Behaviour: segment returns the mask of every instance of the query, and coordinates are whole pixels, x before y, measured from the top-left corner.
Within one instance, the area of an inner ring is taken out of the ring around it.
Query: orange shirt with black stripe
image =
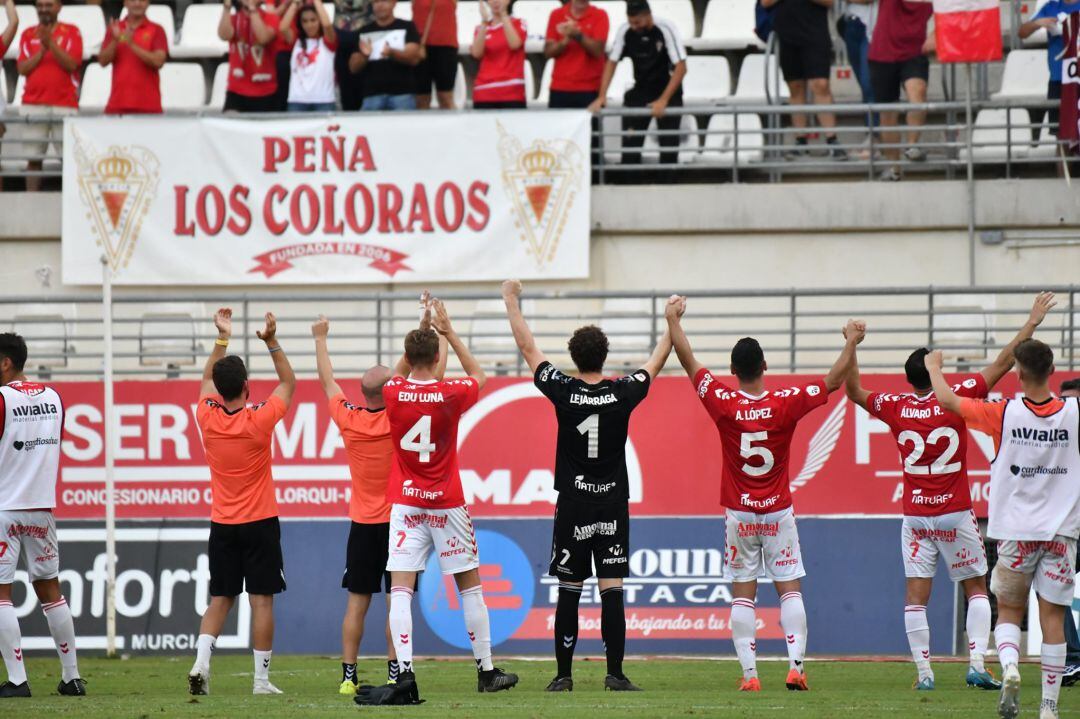
[[[394,451],[388,415],[384,409],[372,410],[348,402],[343,392],[329,399],[329,408],[331,417],[339,429],[346,449],[352,486],[348,517],[355,523],[366,524],[388,523],[390,519],[391,508],[385,497],[394,455]]]

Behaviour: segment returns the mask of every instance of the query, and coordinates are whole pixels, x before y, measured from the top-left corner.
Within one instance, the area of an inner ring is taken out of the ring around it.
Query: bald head
[[[391,376],[391,370],[387,367],[380,365],[376,365],[365,372],[361,379],[361,388],[368,408],[374,409],[384,407],[384,402],[382,392],[383,387]]]

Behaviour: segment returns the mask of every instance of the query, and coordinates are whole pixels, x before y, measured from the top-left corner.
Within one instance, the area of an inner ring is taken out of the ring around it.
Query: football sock
[[[55,602],[43,605],[43,609],[62,667],[62,679],[65,683],[79,677],[76,652],[76,641],[72,615],[65,598],[61,598]]]
[[[489,614],[483,598],[482,587],[478,585],[460,592],[466,628],[469,636],[478,670],[489,671],[493,669],[491,650],[491,640]]]
[[[357,683],[357,678],[356,663],[348,663],[342,662],[342,682],[348,681],[353,683]]]
[[[412,625],[411,604],[413,593],[413,589],[403,586],[393,586],[391,590],[389,619],[392,637],[401,672],[412,672]]]
[[[27,681],[21,645],[21,633],[15,610],[11,601],[0,601],[0,649],[8,676],[8,681],[14,684],[21,684]]]
[[[387,660],[387,680],[392,683],[397,681],[400,671],[400,667],[397,660]]]
[[[906,605],[905,610],[905,626],[912,657],[917,667],[919,680],[933,677],[930,658],[930,630],[926,615],[926,609],[924,605]]]
[[[554,623],[555,639],[555,654],[558,666],[557,673],[559,677],[570,677],[572,673],[572,662],[577,639],[579,618],[578,612],[582,586],[560,582]]]
[[[197,652],[194,669],[198,669],[205,673],[209,671],[212,652],[216,642],[216,637],[209,634],[199,634],[197,641]]]
[[[1062,675],[1064,671],[1067,647],[1064,643],[1051,645],[1051,644],[1042,643],[1041,648],[1042,701],[1044,705],[1052,701],[1052,708],[1056,708],[1061,687]]]
[[[744,679],[757,678],[756,663],[756,613],[754,600],[741,598],[737,598],[732,601],[729,621],[736,652],[743,670]]]
[[[789,668],[802,671],[807,637],[807,620],[801,592],[788,592],[781,596],[780,619],[786,638],[789,660]]]
[[[610,587],[601,591],[601,633],[605,648],[607,663],[607,674],[619,678],[623,677],[622,667],[625,650],[625,642],[626,626],[622,587]]]
[[[968,603],[968,612],[966,622],[966,627],[970,657],[970,666],[980,673],[985,671],[984,658],[988,647],[991,623],[991,609],[987,594],[975,594],[970,597]]]
[[[1019,648],[1021,633],[1019,625],[999,622],[994,631],[1000,664],[1003,670],[1009,665],[1019,664]]]
[[[255,681],[269,681],[269,671],[272,655],[272,650],[263,651],[257,650],[253,650],[254,664],[254,677]]]

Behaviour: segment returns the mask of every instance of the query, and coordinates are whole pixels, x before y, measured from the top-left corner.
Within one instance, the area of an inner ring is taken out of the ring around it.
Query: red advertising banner
[[[197,381],[124,381],[116,384],[116,459],[117,513],[119,518],[200,518],[209,516],[209,476],[194,415],[198,391]],[[526,379],[494,378],[488,382],[477,405],[464,416],[459,434],[460,462],[465,495],[475,516],[549,516],[554,503],[553,472],[556,429],[552,407]],[[901,511],[901,468],[897,447],[886,426],[846,399],[842,390],[831,395],[829,404],[807,415],[794,435],[791,463],[795,508],[800,515],[898,515]],[[630,473],[632,513],[636,516],[709,516],[719,514],[721,459],[719,439],[689,380],[678,377],[660,377],[632,419],[627,456]],[[317,380],[302,380],[288,416],[275,428],[274,471],[281,516],[295,518],[345,517],[350,488],[349,473],[342,443]],[[58,496],[60,518],[100,518],[104,516],[104,420],[102,384],[95,381],[56,384],[65,401],[66,418]],[[985,515],[992,442],[984,434],[972,432],[968,460],[975,511]],[[908,389],[902,375],[863,375],[866,388],[900,393]],[[810,376],[770,375],[767,386],[779,388],[811,380]],[[1014,375],[1008,375],[991,396],[1014,396],[1018,388]],[[260,399],[272,389],[271,381],[252,382],[252,399]],[[360,401],[358,381],[342,383]]]

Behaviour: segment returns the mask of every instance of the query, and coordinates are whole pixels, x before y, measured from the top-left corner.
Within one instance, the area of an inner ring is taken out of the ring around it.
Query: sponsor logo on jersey
[[[751,498],[750,493],[741,493],[740,500],[743,506],[754,508],[762,509],[771,507],[777,504],[781,495],[778,494],[768,498],[761,500]]]
[[[44,384],[31,382],[14,381],[8,384],[7,386],[28,396],[35,396],[40,394],[45,391],[46,387]]]
[[[53,438],[38,438],[25,441],[17,440],[12,443],[13,448],[17,451],[32,451],[40,446],[60,445],[59,439]]]
[[[1064,542],[1052,541],[1019,541],[1015,543],[1020,560],[1021,559],[1041,551],[1059,557],[1068,557],[1068,550]]]
[[[608,394],[593,396],[581,394],[570,394],[569,401],[571,405],[602,406],[618,402],[618,398],[613,394]]]
[[[958,529],[954,529],[946,530],[934,528],[920,528],[912,527],[910,529],[913,539],[917,541],[923,541],[932,540],[944,542],[955,542],[957,539]]]
[[[40,539],[46,539],[48,536],[48,526],[41,526],[17,524],[13,524],[8,527],[7,537],[14,537],[18,536],[35,538]]]
[[[766,407],[754,409],[737,410],[735,419],[738,421],[755,421],[773,418],[773,411],[771,407]]]
[[[436,500],[444,494],[441,490],[427,490],[412,486],[413,479],[403,481],[401,492],[403,497],[408,497],[431,501]]]
[[[403,516],[406,528],[414,528],[424,525],[434,528],[445,528],[447,521],[447,516],[427,513],[411,514]]]
[[[1018,476],[1024,479],[1032,478],[1037,476],[1056,475],[1061,475],[1068,474],[1068,467],[1046,467],[1042,466],[1024,467],[1016,465],[1010,465],[1010,471],[1014,476]]]
[[[640,382],[644,383],[648,381],[648,377],[647,373],[643,372],[637,372],[630,376]]]
[[[951,569],[957,569],[978,564],[981,558],[968,550],[968,548],[964,547],[955,554],[957,561],[950,564]]]
[[[587,525],[574,527],[573,533],[575,541],[583,541],[597,535],[606,536],[615,536],[617,529],[617,521],[609,522],[597,522]]]
[[[968,378],[961,383],[964,388],[970,389],[975,387],[977,383],[974,378]]]
[[[604,483],[584,482],[584,475],[576,475],[574,482],[574,486],[577,490],[593,494],[603,494],[608,492],[614,488],[617,484],[616,482]]]
[[[1015,439],[1023,440],[1040,443],[1063,443],[1069,441],[1069,433],[1067,429],[1060,429],[1048,430],[1025,427],[1016,427],[1011,430],[1011,436]]]
[[[456,536],[447,539],[446,544],[448,548],[439,553],[440,558],[445,558],[453,556],[467,554],[468,548],[460,543],[460,541]]]
[[[708,391],[708,389],[713,380],[712,374],[706,373],[699,384],[697,390],[700,398],[704,398]]]
[[[807,394],[812,397],[817,396],[820,392],[820,388],[816,385],[808,385],[806,389]]]
[[[38,404],[30,405],[16,406],[12,408],[12,413],[15,418],[27,417],[50,416],[59,414],[59,409],[55,404],[43,402]]]
[[[779,522],[745,523],[739,522],[737,528],[738,537],[742,538],[760,536],[777,536],[779,531]]]
[[[954,497],[954,493],[948,493],[936,495],[926,495],[922,494],[922,489],[912,489],[911,503],[915,505],[942,505],[947,503]]]

